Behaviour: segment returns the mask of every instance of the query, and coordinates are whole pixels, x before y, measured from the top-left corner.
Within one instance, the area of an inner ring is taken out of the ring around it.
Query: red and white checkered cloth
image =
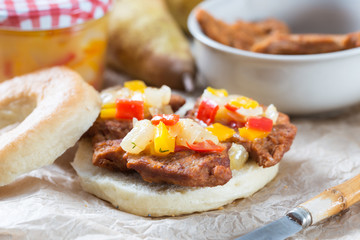
[[[101,18],[103,16],[108,12],[112,4],[112,0],[0,0],[0,28],[4,27],[7,28],[15,28],[23,30],[45,30],[69,27],[76,24],[82,23],[89,20]]]

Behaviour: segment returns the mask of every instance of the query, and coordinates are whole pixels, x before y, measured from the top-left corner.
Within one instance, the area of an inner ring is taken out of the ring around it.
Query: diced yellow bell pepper
[[[175,138],[170,135],[168,130],[166,126],[163,122],[161,122],[156,126],[156,130],[154,138],[154,146],[156,155],[164,156],[167,155],[175,150]]]
[[[241,122],[245,123],[246,121],[246,117],[236,113],[228,110],[224,107],[220,107],[216,114],[215,118],[215,122],[225,123],[226,124],[233,121],[237,122]]]
[[[149,153],[149,154],[154,156],[155,155],[156,157],[157,153],[155,152],[154,143],[155,142],[151,142],[146,148],[147,153]]]
[[[229,121],[231,120],[228,115],[228,111],[225,107],[221,106],[220,106],[215,116],[215,122],[219,122],[222,121],[224,122]]]
[[[233,136],[236,132],[231,128],[225,126],[219,123],[215,123],[205,128],[209,131],[214,135],[218,137],[219,141],[224,141]]]
[[[130,89],[132,91],[138,91],[142,93],[144,93],[145,88],[147,87],[145,83],[142,81],[138,80],[134,80],[132,81],[128,81],[124,83],[124,87]]]
[[[104,119],[115,118],[116,113],[116,109],[114,108],[107,108],[105,109],[101,109],[100,114],[100,118]]]
[[[242,107],[246,109],[255,108],[259,106],[259,103],[256,101],[246,97],[242,96],[243,97],[239,97],[230,101],[229,104],[238,108]]]
[[[256,139],[264,138],[268,136],[269,132],[260,131],[258,130],[250,129],[246,127],[241,127],[243,128],[239,128],[239,135],[244,138],[250,141],[254,141]]]
[[[116,103],[114,102],[110,102],[112,103],[106,103],[101,106],[102,109],[116,108]]]
[[[216,89],[209,87],[208,86],[206,90],[212,94],[219,97],[224,97],[228,96],[228,92],[224,89]]]

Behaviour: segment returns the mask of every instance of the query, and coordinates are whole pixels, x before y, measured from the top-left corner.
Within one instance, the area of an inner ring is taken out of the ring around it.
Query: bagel
[[[72,165],[79,177],[82,188],[86,191],[93,194],[98,197],[107,201],[120,210],[142,216],[150,216],[154,217],[179,215],[216,209],[229,203],[236,199],[248,197],[262,188],[276,176],[279,168],[279,164],[266,168],[260,167],[253,161],[249,161],[239,170],[233,170],[233,177],[225,185],[213,187],[186,187],[168,184],[162,184],[145,182],[137,173],[129,173],[115,172],[94,166],[91,162],[92,154],[92,145],[88,139],[81,140]]]
[[[64,67],[55,67],[11,79],[0,84],[0,186],[10,183],[22,174],[52,163],[66,150],[75,144],[80,137],[92,124],[96,119],[100,111],[101,102],[97,92],[89,85],[76,73],[71,70]]]

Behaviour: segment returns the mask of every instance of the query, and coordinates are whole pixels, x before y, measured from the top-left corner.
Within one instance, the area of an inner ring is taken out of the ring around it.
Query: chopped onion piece
[[[226,103],[230,101],[230,99],[238,97],[237,95],[230,95],[226,97],[220,97],[216,96],[207,90],[205,89],[202,95],[201,100],[205,99],[209,99],[215,101],[220,107],[225,105]]]
[[[102,93],[100,96],[103,104],[108,103],[115,102],[115,100],[113,96],[114,95],[109,92],[104,92],[106,93]]]
[[[137,118],[133,118],[132,120],[133,124],[134,127],[139,120]]]
[[[170,104],[169,103],[171,99],[171,91],[170,87],[169,87],[165,85],[164,85],[160,88],[160,92],[161,91],[163,92],[162,103],[164,105]]]
[[[236,114],[237,113],[244,116],[248,117],[253,116],[258,116],[263,115],[263,108],[259,106],[260,107],[246,109],[242,107],[240,107],[240,108],[236,110]]]
[[[133,154],[137,154],[144,150],[153,139],[155,131],[155,127],[151,124],[151,121],[147,120],[143,120],[136,122],[133,128],[125,137],[122,141],[120,145],[125,151]]]
[[[182,119],[180,119],[175,125],[171,126],[169,126],[168,130],[170,135],[173,137],[177,137],[180,132],[181,132],[182,124],[181,125]]]
[[[152,115],[150,116],[158,115],[156,114],[161,114],[161,110],[158,108],[154,107],[149,107],[148,109],[150,114]]]
[[[205,89],[202,95],[201,100],[205,99],[209,99],[215,101],[219,106],[221,102],[221,98],[223,97],[219,97],[214,95],[206,89]]]
[[[152,116],[160,114],[173,114],[173,113],[172,109],[170,105],[166,105],[159,108],[155,107],[150,107],[148,108],[149,112],[151,115]]]
[[[133,100],[144,101],[144,97],[142,93],[137,91],[135,92],[134,92],[131,98],[131,100]]]
[[[197,137],[194,142],[202,142],[206,140],[210,140],[216,144],[220,144],[219,143],[218,137],[217,137],[214,135],[209,131],[204,128],[203,129],[205,130],[201,132]]]
[[[180,119],[178,123],[173,126],[169,127],[169,131],[172,136],[176,136],[176,145],[187,146],[187,142],[188,144],[192,144],[195,142],[202,142],[206,140],[211,140],[216,144],[220,143],[217,137],[197,123],[194,120],[190,119]]]
[[[273,124],[275,124],[279,115],[279,114],[276,108],[273,104],[270,104],[267,108],[265,112],[264,116],[272,120],[273,122]]]
[[[132,94],[131,92],[132,91],[126,88],[122,88],[117,91],[116,92],[114,96],[116,98],[122,98],[126,99],[130,98]]]
[[[110,88],[108,89],[103,91],[100,95],[103,104],[109,103],[113,103],[118,98],[130,99],[131,97],[131,92],[129,89],[125,88],[123,88],[116,90],[116,88]]]
[[[228,152],[228,153],[230,160],[230,169],[233,170],[238,170],[243,167],[243,166],[248,159],[249,155],[245,148],[241,145],[239,144],[233,143],[231,147]]]
[[[162,108],[162,114],[173,114],[174,113],[170,105],[164,105]]]
[[[145,96],[145,101],[147,105],[151,107],[155,107],[159,108],[165,105],[169,104],[171,96],[171,89],[167,86],[163,85],[162,87],[158,89],[158,88],[147,87],[144,92]]]
[[[201,132],[202,131],[201,126],[200,126],[194,121],[190,119],[180,119],[178,123],[179,124],[174,125],[177,126],[177,132],[176,145],[178,145],[187,146],[186,141],[190,144],[194,143],[197,137]]]

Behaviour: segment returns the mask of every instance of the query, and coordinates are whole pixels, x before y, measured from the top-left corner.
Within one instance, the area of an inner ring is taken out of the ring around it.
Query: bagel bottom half
[[[0,187],[10,183],[23,174],[46,165],[52,164],[61,154],[74,145],[81,136],[95,121],[100,111],[101,103],[99,95],[94,88],[87,84],[76,72],[64,67],[54,67],[11,79],[0,84]]]
[[[233,176],[231,180],[223,186],[209,187],[185,187],[166,184],[149,183],[144,181],[138,173],[128,173],[114,172],[94,166],[91,161],[92,157],[92,146],[89,140],[84,139],[79,142],[79,147],[72,165],[80,177],[80,182],[84,190],[95,195],[100,198],[108,201],[117,208],[123,211],[142,216],[150,216],[154,217],[179,215],[216,209],[229,203],[236,199],[248,197],[263,187],[275,177],[278,171],[278,164],[272,167],[266,168],[259,167],[254,161],[248,161],[242,169],[233,172]]]

